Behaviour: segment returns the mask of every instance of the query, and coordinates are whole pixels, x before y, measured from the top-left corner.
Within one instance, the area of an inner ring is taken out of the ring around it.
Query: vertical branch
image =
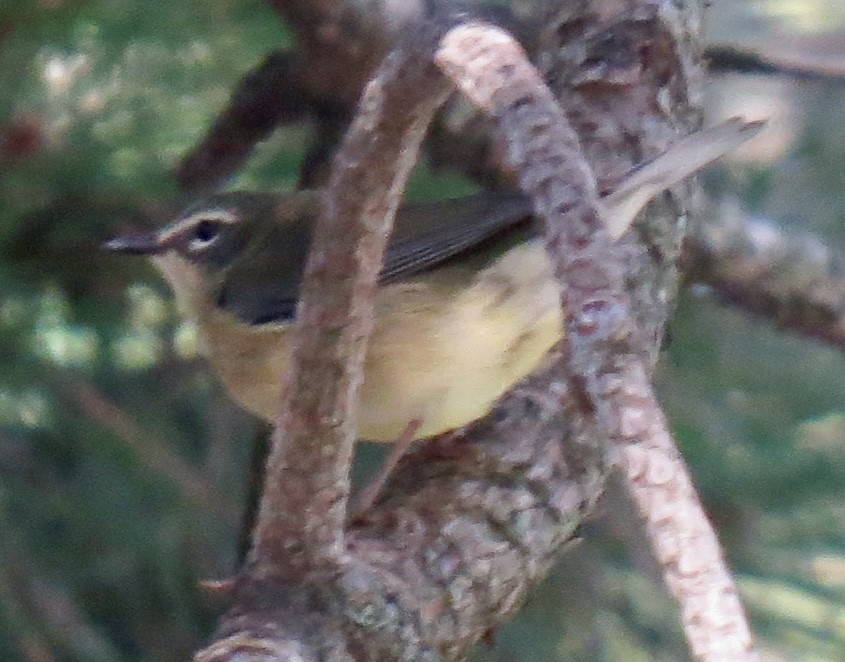
[[[594,177],[582,153],[577,137],[554,98],[517,43],[505,32],[479,24],[456,27],[444,37],[435,60],[466,95],[492,116],[522,189],[531,197],[535,211],[546,219],[546,242],[561,288],[567,338],[570,383],[585,395],[584,414],[593,415],[608,437],[616,442],[627,484],[644,520],[668,587],[681,606],[682,620],[692,652],[698,660],[754,660],[749,628],[717,539],[701,507],[684,464],[675,447],[649,383],[646,370],[633,347],[634,330],[623,285],[624,268],[607,231]]]
[[[313,579],[335,575],[345,553],[343,536],[349,485],[349,470],[355,435],[355,400],[361,377],[367,337],[372,326],[372,312],[377,276],[395,212],[428,122],[448,90],[446,81],[431,64],[431,50],[419,45],[391,55],[365,90],[356,118],[336,158],[314,232],[312,250],[306,266],[290,367],[286,375],[281,415],[277,421],[249,564],[252,578]]]

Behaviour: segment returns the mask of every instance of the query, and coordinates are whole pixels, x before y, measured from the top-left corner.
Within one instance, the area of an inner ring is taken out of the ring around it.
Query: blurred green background
[[[229,0],[135,3],[124,0],[3,0],[0,11],[0,356],[0,660],[184,660],[208,635],[221,606],[198,591],[197,580],[228,576],[235,566],[238,531],[255,424],[226,400],[197,359],[193,333],[180,324],[166,288],[142,261],[102,254],[97,244],[114,231],[162,214],[176,192],[170,173],[179,159],[201,137],[241,75],[289,37],[272,12],[260,0]],[[845,660],[845,358],[840,352],[777,330],[772,324],[724,306],[707,290],[683,291],[659,374],[660,391],[696,480],[723,538],[768,660]],[[493,646],[478,649],[477,660],[678,660],[686,655],[672,605],[660,587],[634,522],[617,490],[612,490],[578,549],[565,557],[556,575],[539,587],[518,619],[498,632]],[[713,80],[707,96],[712,121],[732,113],[772,117],[769,136],[705,179],[718,195],[737,198],[748,211],[792,232],[811,232],[845,250],[845,86],[731,75]],[[835,0],[719,1],[708,18],[709,38],[830,57],[845,59],[845,7]],[[275,189],[292,186],[308,132],[303,127],[277,131],[230,186]],[[462,184],[424,171],[415,180],[415,195],[453,193]]]

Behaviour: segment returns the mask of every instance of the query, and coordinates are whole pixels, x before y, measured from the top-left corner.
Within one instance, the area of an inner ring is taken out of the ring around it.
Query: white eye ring
[[[198,253],[209,248],[218,240],[222,232],[223,227],[234,224],[238,219],[232,214],[226,211],[211,209],[196,212],[188,217],[181,219],[159,234],[159,242],[165,245],[178,246],[180,250]]]
[[[189,251],[197,251],[206,249],[212,245],[219,239],[220,233],[220,222],[206,217],[196,222],[192,230],[193,235],[188,244]]]

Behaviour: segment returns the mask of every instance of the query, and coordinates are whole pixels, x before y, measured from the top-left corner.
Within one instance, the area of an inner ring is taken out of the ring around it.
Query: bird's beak
[[[119,236],[105,242],[102,246],[105,250],[132,255],[155,255],[167,250],[168,246],[161,242],[158,234],[135,235],[129,235]]]

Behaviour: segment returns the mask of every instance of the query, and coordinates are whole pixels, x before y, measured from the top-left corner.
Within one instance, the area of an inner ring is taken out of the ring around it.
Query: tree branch
[[[67,403],[78,408],[92,420],[110,431],[122,443],[155,475],[160,475],[177,487],[188,501],[200,507],[206,507],[210,504],[230,522],[237,521],[238,512],[234,502],[221,493],[208,478],[174,452],[171,446],[143,430],[131,416],[84,379],[77,375],[67,378],[57,371],[47,369],[43,374],[46,382],[55,384],[58,392]]]
[[[778,326],[822,341],[845,350],[845,255],[834,250],[812,235],[790,235],[768,221],[750,218],[734,206],[723,205],[700,223],[693,224],[684,246],[683,259],[685,277],[689,282],[709,285],[725,300],[774,321]]]
[[[344,554],[343,535],[349,486],[349,471],[355,435],[355,398],[360,384],[367,337],[370,331],[376,282],[393,219],[428,122],[449,88],[431,65],[423,47],[395,51],[365,90],[358,114],[336,158],[315,227],[312,250],[305,268],[291,361],[283,389],[282,413],[277,421],[248,569],[253,578],[276,577],[298,580],[336,575]]]
[[[465,655],[471,645],[516,611],[531,586],[543,577],[600,493],[606,472],[604,438],[590,422],[594,397],[579,380],[571,380],[560,351],[549,356],[543,367],[504,397],[490,415],[447,444],[430,443],[403,458],[378,503],[347,531],[345,560],[336,579],[319,586],[288,581],[255,582],[246,574],[236,585],[235,606],[222,620],[215,641],[197,660],[296,655],[300,659],[456,659]],[[690,124],[698,110],[689,102],[700,76],[695,51],[686,44],[692,28],[684,13],[665,4],[642,0],[637,9],[618,14],[590,10],[589,3],[569,8],[549,23],[544,53],[558,96],[566,98],[567,109],[603,186],[613,186],[633,164],[661,151],[678,136],[673,126]],[[622,259],[636,322],[630,340],[638,357],[653,361],[672,298],[680,203],[673,196],[663,196],[654,218],[613,246],[614,259]],[[647,406],[635,401],[630,411],[647,411]],[[299,507],[307,497],[301,495],[287,509]],[[374,169],[366,162],[359,163],[365,173]],[[642,381],[632,380],[638,396]]]
[[[337,0],[316,3],[287,0],[269,0],[269,4],[293,29],[298,42],[297,51],[275,51],[242,78],[226,107],[197,146],[182,159],[175,172],[175,179],[186,193],[196,194],[208,192],[236,171],[251,154],[256,144],[268,136],[277,126],[305,119],[313,119],[319,127],[317,142],[308,158],[314,171],[304,173],[303,182],[312,186],[321,181],[331,148],[324,141],[338,136],[363,88],[386,53],[396,34],[388,31],[380,1],[368,13],[365,7],[353,2]]]
[[[705,53],[708,70],[715,73],[766,74],[784,76],[799,80],[820,81],[835,84],[845,82],[845,66],[842,61],[836,62],[813,61],[812,55],[803,59],[797,57],[775,52],[765,53],[728,44],[715,44],[708,47]]]
[[[562,288],[571,385],[589,399],[585,410],[615,442],[627,483],[646,525],[668,587],[681,606],[684,629],[695,659],[716,661],[754,659],[750,632],[731,576],[723,560],[717,537],[705,514],[652,391],[641,359],[635,350],[628,297],[624,290],[624,263],[612,243],[602,213],[596,183],[576,136],[552,95],[515,41],[501,30],[479,24],[456,27],[444,39],[435,59],[465,94],[496,119],[498,133],[523,191],[530,196],[536,213],[546,219],[547,249],[555,265],[555,274]]]
[[[304,120],[315,123],[315,141],[308,149],[298,186],[309,189],[325,185],[330,159],[351,116],[362,88],[406,26],[424,24],[429,7],[425,0],[329,0],[318,2],[295,0],[268,0],[269,4],[293,30],[298,47],[295,51],[279,51],[272,53],[259,65],[244,75],[224,109],[198,145],[182,159],[173,175],[184,192],[196,195],[212,190],[235,172],[251,154],[256,144],[265,138],[278,126]],[[475,2],[475,10],[519,32],[522,41],[530,41],[534,33],[515,20],[508,8],[493,2]],[[477,148],[481,139],[462,130],[438,140],[440,160],[458,143],[464,145],[463,152]],[[465,171],[482,169],[466,157],[457,164]]]
[[[201,142],[185,156],[177,167],[174,177],[184,192],[196,195],[211,190],[236,171],[252,153],[256,144],[265,138],[279,125],[301,119],[310,112],[313,102],[306,90],[302,89],[297,77],[298,59],[291,53],[279,51],[272,53],[258,66],[243,77],[224,110],[215,121]]]

